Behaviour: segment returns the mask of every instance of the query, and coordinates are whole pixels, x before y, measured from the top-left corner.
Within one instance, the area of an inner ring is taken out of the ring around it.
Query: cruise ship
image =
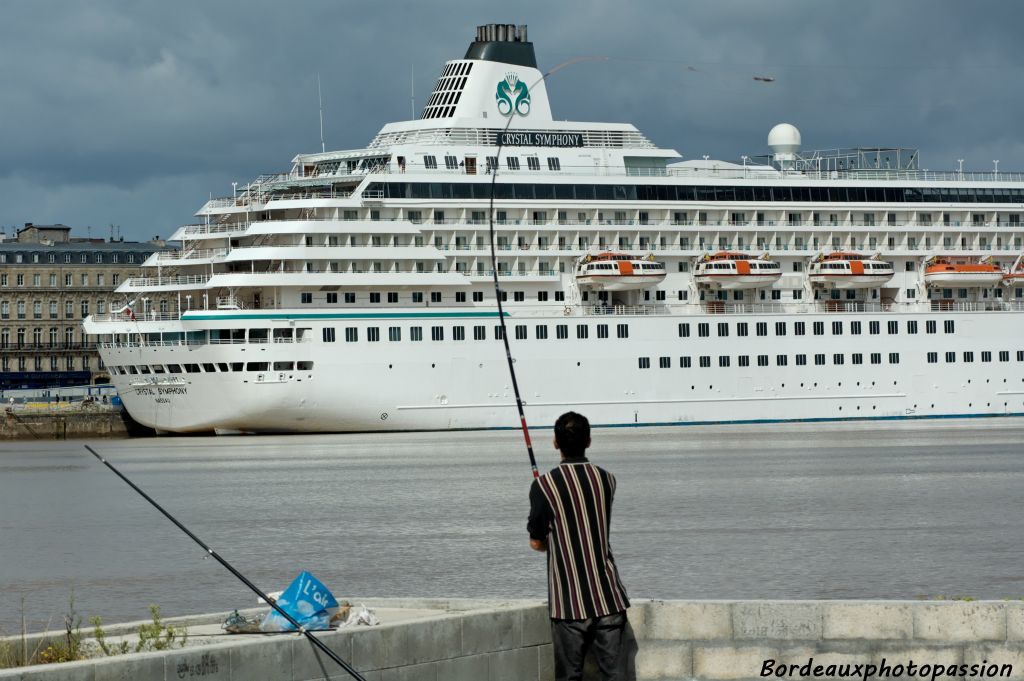
[[[804,152],[798,128],[786,123],[771,127],[764,155],[723,162],[659,146],[631,124],[560,121],[551,114],[547,86],[524,25],[481,25],[463,58],[446,62],[419,119],[386,124],[365,148],[296,155],[281,173],[261,176],[200,207],[197,223],[180,227],[172,237],[181,250],[152,254],[143,274],[121,284],[114,312],[84,321],[131,416],[161,432],[313,432],[514,428],[519,426],[495,296],[500,295],[528,423],[546,426],[568,408],[587,414],[597,426],[981,416],[1024,413],[1024,277],[1018,277],[1023,250],[1024,178],[1020,173],[922,171],[916,150],[877,146]],[[178,303],[156,311],[148,301],[166,294]],[[490,227],[492,218],[498,289],[493,284]]]

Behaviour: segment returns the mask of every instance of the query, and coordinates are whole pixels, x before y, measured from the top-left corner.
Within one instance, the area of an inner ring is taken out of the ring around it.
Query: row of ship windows
[[[396,199],[489,199],[493,190],[495,199],[592,201],[599,200],[716,202],[720,201],[765,202],[865,203],[1024,203],[1024,188],[972,188],[938,187],[912,188],[845,187],[731,186],[574,184],[462,182],[458,183],[379,182],[368,185],[368,192],[384,192],[379,196]],[[509,169],[518,169],[518,158],[515,166]],[[488,167],[493,167],[489,156]]]
[[[518,324],[511,327],[516,340],[524,340],[529,338],[529,325]],[[393,342],[400,342],[403,337],[403,327],[393,326],[387,328],[387,340]],[[450,328],[452,340],[459,341],[467,340],[467,326],[454,326]],[[446,326],[431,326],[430,331],[431,341],[444,341],[446,336]],[[337,341],[337,328],[325,326],[322,330],[323,343],[332,343]],[[408,328],[408,336],[410,341],[424,341],[424,327],[413,326]],[[343,339],[347,342],[358,342],[360,333],[358,327],[345,327]],[[487,340],[487,327],[483,325],[472,326],[472,339],[478,341]],[[545,340],[549,338],[549,326],[539,323],[534,329],[534,339]],[[379,342],[382,336],[380,327],[366,327],[367,342]],[[578,339],[586,339],[590,337],[590,326],[586,324],[577,324],[574,335]],[[555,326],[555,339],[569,339],[569,324],[560,324]],[[595,329],[596,337],[600,339],[610,338],[610,324],[597,324]],[[615,330],[616,338],[629,338],[629,324],[617,324]],[[493,327],[493,340],[504,340],[504,328],[498,325]]]
[[[141,365],[112,365],[108,367],[111,373],[121,375],[147,375],[197,373],[236,372],[298,371],[311,371],[314,365],[313,361],[278,361],[274,362],[231,362]]]
[[[711,337],[711,323],[702,322],[696,324],[698,337]],[[730,322],[721,322],[716,325],[717,337],[726,337],[730,335]],[[787,336],[788,322],[781,321],[774,324],[775,336]],[[685,322],[678,325],[678,337],[691,337],[691,323]],[[806,321],[793,322],[793,334],[799,336],[806,335]],[[826,326],[822,321],[811,322],[812,335],[824,335]],[[749,323],[739,321],[736,325],[736,336],[749,336]],[[862,321],[850,321],[849,326],[850,335],[860,335],[863,331]],[[868,332],[872,335],[880,335],[882,326],[880,321],[868,321]],[[832,321],[831,326],[831,335],[842,335],[844,331],[844,321]],[[755,330],[756,336],[768,336],[768,322],[756,322]],[[899,333],[899,321],[891,320],[885,324],[888,335],[895,335]],[[905,331],[909,334],[917,334],[919,327],[918,320],[907,320]],[[926,334],[936,334],[938,328],[936,320],[925,320],[925,330]],[[955,320],[944,320],[943,331],[947,334],[955,333]]]
[[[460,162],[457,156],[449,155],[444,156],[446,170],[457,170],[465,162]],[[505,160],[508,170],[520,170],[520,159],[516,156],[507,156]],[[528,170],[540,170],[540,160],[538,156],[526,156]],[[547,170],[560,171],[560,159],[556,157],[546,157]],[[438,165],[436,157],[432,155],[425,155],[424,160],[425,169],[437,169]],[[496,156],[487,156],[486,161],[486,172],[491,172],[499,164]],[[471,198],[467,196],[463,198]]]
[[[696,356],[696,366],[703,368],[711,368],[714,357],[708,355]],[[771,355],[763,354],[753,356],[757,367],[771,367]],[[811,356],[814,366],[825,366],[828,362],[827,353],[818,353]],[[722,368],[732,367],[733,357],[728,355],[717,356],[717,367]],[[752,367],[750,355],[740,355],[735,357],[736,367]],[[679,356],[678,361],[679,368],[693,368],[695,359],[690,356]],[[657,360],[659,368],[673,368],[673,358],[669,356],[660,356]],[[808,366],[808,354],[795,354],[793,364],[797,366]],[[846,355],[842,353],[833,353],[831,364],[837,366],[846,364]],[[868,353],[869,364],[878,365],[883,363],[883,353]],[[638,369],[650,369],[652,365],[652,357],[638,357]],[[783,354],[775,355],[774,366],[789,366],[789,356]],[[851,353],[850,364],[857,365],[864,364],[864,353]],[[975,362],[975,351],[963,351],[962,361],[968,363]],[[981,362],[993,362],[993,351],[983,351],[979,353]],[[1011,351],[1004,350],[997,353],[999,362],[1010,362]],[[888,364],[900,364],[900,353],[892,352],[888,354]],[[958,354],[954,351],[945,352],[945,362],[956,363]],[[927,357],[928,363],[938,363],[939,352],[928,352]],[[1024,350],[1020,350],[1016,352],[1016,361],[1024,363]]]
[[[753,356],[757,367],[770,367],[770,356],[765,354]],[[696,356],[698,368],[712,368],[712,356]],[[723,355],[717,357],[717,367],[726,368],[732,366],[733,356]],[[740,355],[735,357],[737,367],[747,367],[752,366],[750,355]],[[679,356],[678,361],[679,368],[692,368],[694,358],[690,356]],[[827,355],[822,353],[812,355],[813,365],[822,366],[827,364]],[[658,357],[658,368],[672,368],[672,357],[668,356]],[[775,356],[775,366],[789,366],[789,355],[780,354]],[[799,366],[808,365],[808,354],[796,354],[794,358],[794,365]],[[650,369],[652,366],[650,357],[638,357],[638,369]],[[883,364],[883,353],[869,353],[870,364]],[[842,353],[835,353],[832,357],[832,365],[844,365],[846,356]],[[850,357],[850,363],[858,365],[864,363],[864,355],[860,353],[853,353]],[[888,353],[888,364],[900,364],[900,353]]]
[[[368,297],[369,304],[381,304],[385,299],[388,304],[399,304],[399,292],[384,292],[384,299],[381,292],[369,292]],[[339,304],[339,292],[326,292],[323,300],[327,304]],[[314,304],[314,292],[300,292],[300,304]],[[426,300],[424,292],[411,292],[411,303],[422,304]],[[355,304],[357,300],[356,292],[343,292],[343,300],[345,304]],[[454,292],[454,303],[467,303],[467,292],[463,291]],[[430,303],[443,303],[442,291],[432,291],[429,298]],[[472,291],[472,302],[484,302],[484,291]],[[525,291],[513,291],[513,298],[514,302],[525,302]],[[549,291],[537,291],[537,299],[540,303],[549,301]],[[557,302],[563,302],[565,298],[565,291],[553,291],[553,300]],[[508,291],[501,291],[501,301],[508,302]],[[583,301],[588,300],[588,292],[583,292]],[[661,296],[657,300],[664,300],[664,291]]]

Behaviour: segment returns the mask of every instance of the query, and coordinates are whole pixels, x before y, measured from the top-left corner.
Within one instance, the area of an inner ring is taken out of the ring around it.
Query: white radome
[[[770,130],[767,140],[768,147],[777,153],[794,153],[800,150],[801,144],[801,135],[798,129],[793,125],[786,123],[779,123]]]

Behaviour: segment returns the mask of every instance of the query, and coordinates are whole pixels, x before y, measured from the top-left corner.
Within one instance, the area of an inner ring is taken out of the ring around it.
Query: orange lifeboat
[[[607,252],[585,256],[578,261],[575,277],[578,285],[599,290],[612,291],[620,291],[641,289],[658,284],[666,278],[666,271],[664,263],[655,261],[653,254],[643,257],[619,253]]]
[[[780,264],[770,260],[765,256],[758,258],[742,253],[724,252],[704,256],[696,265],[694,277],[697,283],[712,289],[725,290],[755,289],[770,286],[781,278],[782,272]]]
[[[935,256],[926,263],[924,278],[927,285],[937,287],[942,286],[971,288],[992,287],[1003,281],[1004,275],[1003,269],[989,259],[978,261],[973,258],[941,256]]]
[[[811,264],[809,270],[809,279],[812,284],[834,289],[858,289],[880,287],[895,275],[892,263],[878,259],[877,255],[872,257],[866,257],[860,254],[847,252],[834,252],[827,255],[819,255]]]

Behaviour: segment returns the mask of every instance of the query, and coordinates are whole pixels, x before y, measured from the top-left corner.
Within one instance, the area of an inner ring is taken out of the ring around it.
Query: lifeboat
[[[1004,280],[1004,271],[1000,266],[992,262],[990,258],[979,261],[971,258],[942,256],[936,256],[926,263],[924,278],[927,286],[947,286],[951,287],[978,288],[995,286]]]
[[[576,280],[578,285],[605,291],[621,291],[641,289],[658,284],[666,278],[666,271],[664,263],[655,261],[653,254],[643,257],[627,254],[606,252],[593,255],[587,255],[579,260],[576,271]]]
[[[879,287],[889,281],[895,275],[892,263],[878,259],[878,255],[867,257],[857,253],[841,252],[834,252],[827,255],[821,254],[810,264],[809,279],[812,284],[832,289],[858,289]]]
[[[741,253],[719,252],[712,255],[706,255],[696,265],[694,277],[696,282],[709,288],[723,290],[736,290],[760,288],[770,286],[781,278],[782,272],[780,264],[770,260],[765,256],[757,258]]]

